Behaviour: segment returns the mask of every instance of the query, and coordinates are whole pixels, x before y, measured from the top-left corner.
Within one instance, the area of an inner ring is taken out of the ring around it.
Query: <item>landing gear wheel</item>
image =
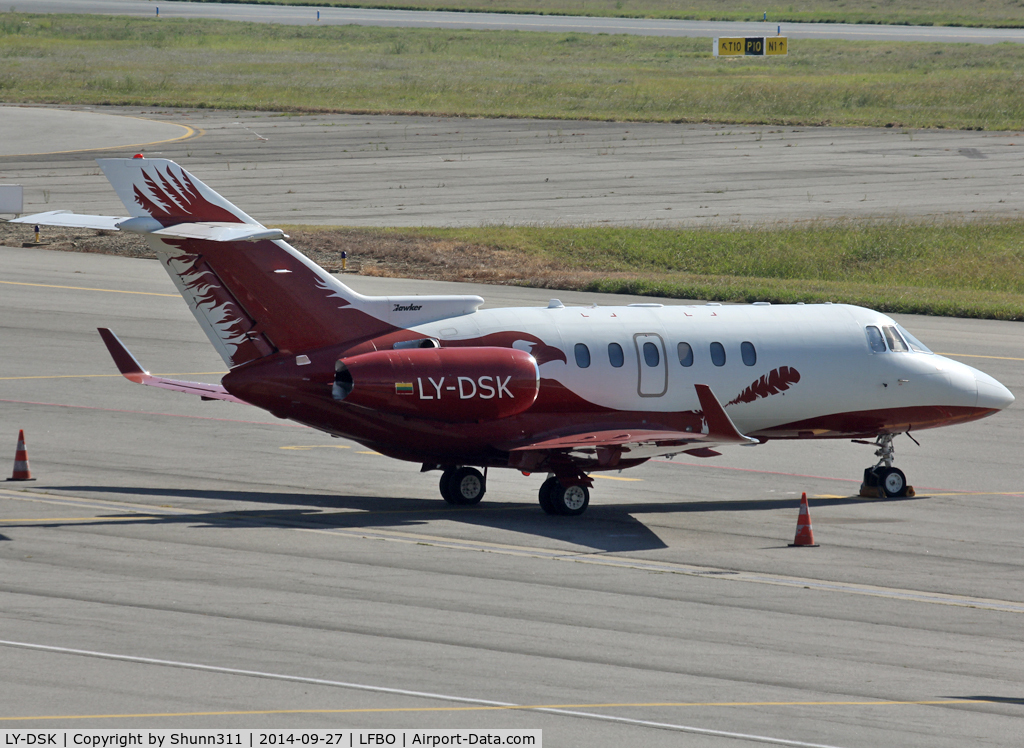
[[[450,487],[450,480],[455,468],[449,468],[444,470],[439,481],[439,491],[443,499],[448,503],[454,503],[451,497]]]
[[[900,469],[893,467],[882,468],[877,471],[878,484],[884,493],[886,498],[891,498],[902,497],[906,495],[907,483],[904,473]]]
[[[546,514],[551,515],[556,514],[557,510],[551,499],[552,494],[556,486],[560,487],[555,477],[548,477],[542,484],[539,490],[539,502],[542,509]]]
[[[471,505],[479,503],[485,494],[486,488],[483,474],[475,468],[469,467],[460,467],[444,471],[440,485],[442,497],[449,503],[455,505]]]
[[[589,491],[586,486],[575,485],[564,488],[557,481],[549,493],[549,499],[556,513],[561,515],[572,516],[577,516],[583,513],[589,505]]]

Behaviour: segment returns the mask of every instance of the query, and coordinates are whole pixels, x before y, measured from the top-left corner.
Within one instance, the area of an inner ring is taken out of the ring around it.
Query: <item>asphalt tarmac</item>
[[[87,13],[169,18],[214,18],[239,21],[296,25],[326,25],[351,24],[388,27],[534,31],[554,33],[591,33],[694,37],[741,36],[774,36],[780,33],[791,38],[972,43],[1024,42],[1024,29],[1009,29],[871,24],[777,23],[770,17],[762,22],[717,22],[656,19],[373,9],[369,8],[334,8],[288,5],[202,2],[154,2],[150,0],[22,0],[16,10],[35,13]]]
[[[965,219],[1020,216],[1024,205],[1024,132],[655,124],[347,115],[290,116],[271,113],[123,108],[33,108],[0,106],[0,182],[24,185],[26,213],[62,209],[120,216],[125,210],[93,161],[96,157],[143,155],[173,158],[266,225],[317,224],[368,226],[473,226],[493,224],[676,226],[741,226],[847,218]]]
[[[977,423],[897,439],[897,461],[918,491],[916,498],[883,502],[855,497],[860,471],[872,462],[871,447],[842,442],[773,443],[707,460],[661,460],[597,481],[590,510],[580,518],[546,517],[535,502],[540,477],[492,470],[484,504],[451,509],[437,496],[437,476],[241,406],[137,386],[118,376],[94,328],[109,325],[151,372],[216,381],[223,366],[156,261],[3,247],[0,276],[0,429],[13,453],[18,429],[25,429],[34,482],[0,486],[0,653],[0,728],[256,727],[543,728],[546,746],[724,745],[914,746],[1019,745],[1024,673],[1020,435],[1024,429],[1019,406]],[[900,317],[929,346],[983,368],[1018,393],[1024,391],[1024,340],[1016,323]],[[545,304],[552,294],[569,303],[627,303],[630,298],[462,286],[496,304]],[[449,291],[451,285],[345,276],[363,293]],[[801,491],[808,492],[817,548],[791,548]]]

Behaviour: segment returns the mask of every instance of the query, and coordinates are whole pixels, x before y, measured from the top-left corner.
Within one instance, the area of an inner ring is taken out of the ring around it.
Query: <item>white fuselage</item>
[[[542,380],[553,380],[592,404],[617,411],[680,412],[700,409],[693,384],[708,384],[741,431],[748,433],[829,414],[930,406],[1003,408],[1014,400],[1010,392],[989,376],[959,362],[929,352],[872,350],[866,328],[893,328],[896,323],[886,315],[856,306],[826,304],[665,306],[652,304],[609,307],[508,308],[483,310],[415,327],[416,331],[442,342],[471,341],[515,330],[525,337],[512,345],[534,353],[533,337],[562,352],[565,360],[539,360]],[[798,381],[772,395],[737,401],[744,391],[775,370],[798,372]]]

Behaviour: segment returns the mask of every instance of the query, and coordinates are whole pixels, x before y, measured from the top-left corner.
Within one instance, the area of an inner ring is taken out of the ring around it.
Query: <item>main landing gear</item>
[[[590,497],[588,487],[576,481],[587,478],[581,474],[566,479],[574,484],[564,487],[555,475],[550,475],[540,488],[539,499],[541,507],[546,514],[552,515],[575,516],[581,515],[588,508]],[[486,476],[475,468],[466,466],[445,468],[439,482],[439,490],[445,501],[451,505],[468,506],[480,503],[486,491]]]
[[[539,491],[539,502],[541,507],[546,514],[553,515],[578,516],[586,510],[589,504],[589,489],[583,485],[571,485],[567,487],[563,487],[558,478],[552,475],[545,480]]]
[[[463,466],[447,468],[442,474],[439,484],[440,493],[446,502],[453,505],[473,505],[480,502],[486,491],[486,480],[484,474],[472,467]]]
[[[913,487],[907,485],[907,481],[904,473],[900,469],[893,467],[894,451],[893,444],[894,434],[882,434],[877,436],[875,444],[877,448],[874,455],[880,458],[878,463],[874,466],[864,470],[864,478],[860,490],[861,496],[875,498],[890,498],[911,497],[915,495]]]

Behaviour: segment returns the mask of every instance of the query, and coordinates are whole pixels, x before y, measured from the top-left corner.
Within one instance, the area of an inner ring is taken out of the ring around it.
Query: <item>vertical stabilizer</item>
[[[479,296],[366,297],[356,293],[282,240],[283,231],[267,229],[178,165],[166,159],[138,159],[101,159],[97,161],[132,216],[118,222],[115,227],[144,235],[206,333],[227,364],[233,367],[278,353],[297,354],[325,347],[359,342],[428,321],[471,313],[484,301]]]

